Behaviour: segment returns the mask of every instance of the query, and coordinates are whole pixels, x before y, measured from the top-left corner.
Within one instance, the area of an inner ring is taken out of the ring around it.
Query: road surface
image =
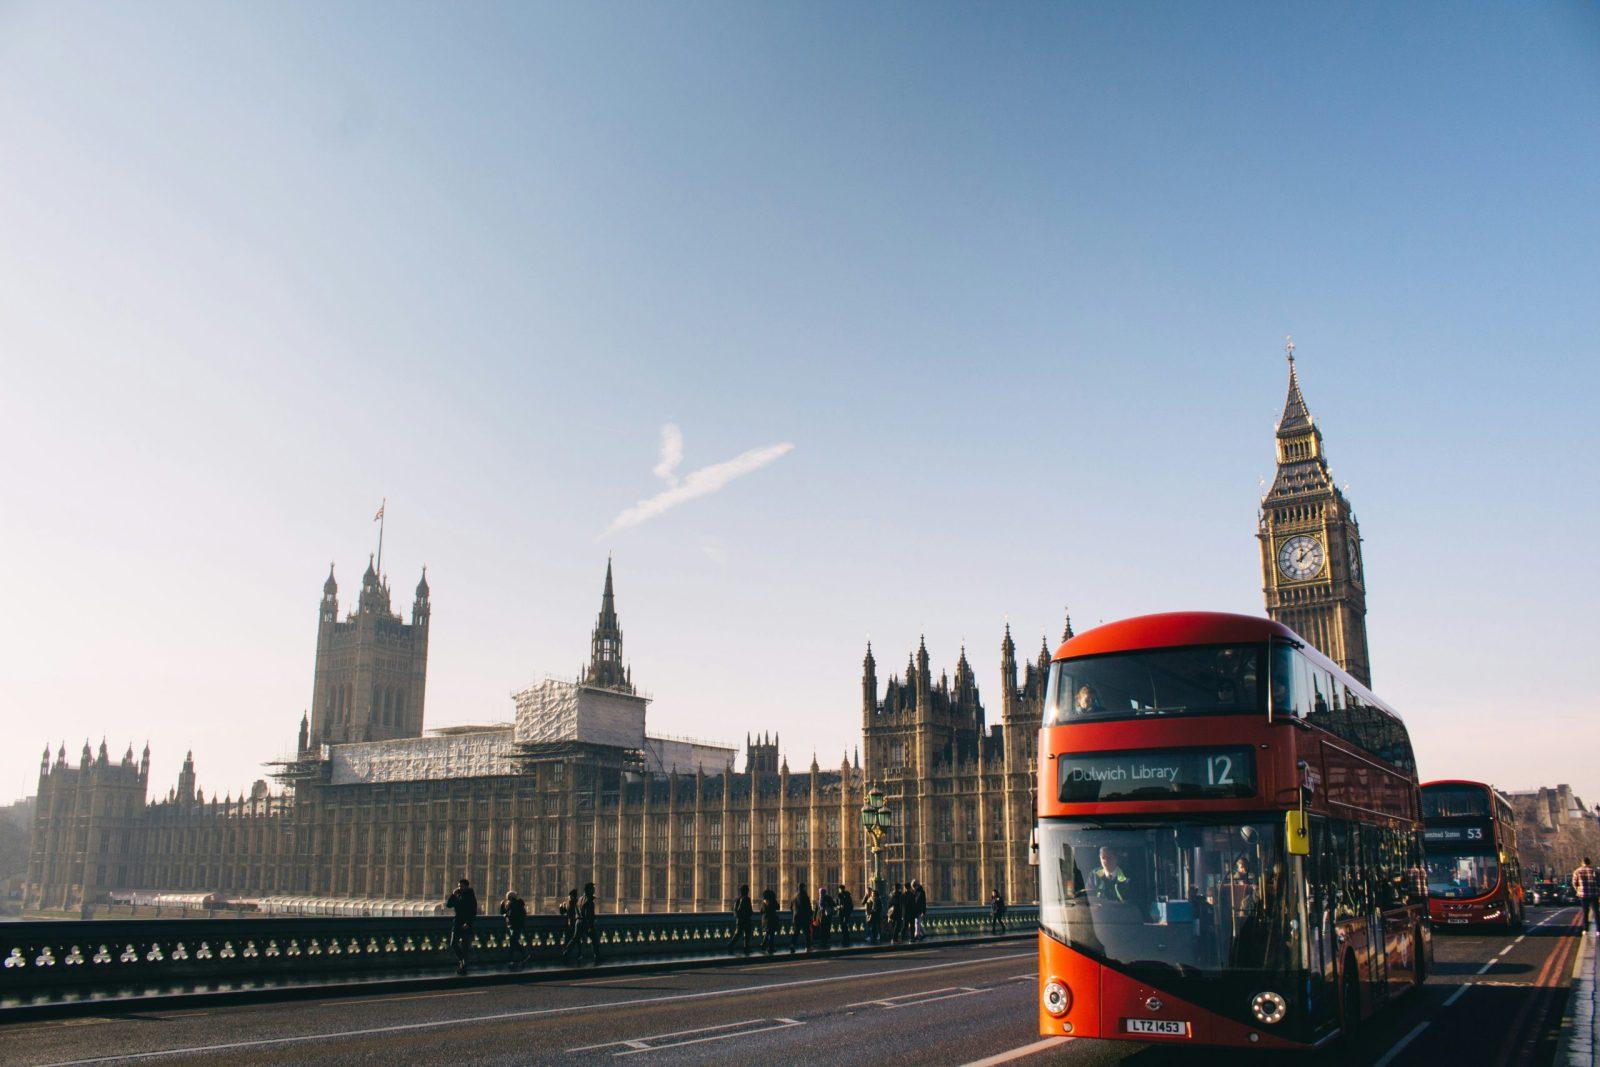
[[[481,987],[382,997],[354,997],[17,1023],[0,1029],[0,1064],[77,1064],[178,1062],[272,1064],[574,1064],[616,1060],[655,1064],[751,1063],[885,1064],[1154,1064],[1204,1061],[1205,1054],[1133,1043],[1039,1038],[1035,1030],[1036,954],[1029,940],[968,945],[928,945],[890,954],[765,960],[724,967]],[[1371,1023],[1354,1048],[1314,1059],[1388,1067],[1429,1064],[1549,1064],[1577,943],[1574,909],[1530,909],[1530,928],[1522,935],[1438,935],[1434,973],[1422,994],[1393,1007]]]

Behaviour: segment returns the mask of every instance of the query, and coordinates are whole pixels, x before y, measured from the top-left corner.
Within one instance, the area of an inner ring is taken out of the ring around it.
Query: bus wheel
[[[1426,945],[1423,939],[1422,929],[1420,925],[1414,927],[1413,939],[1415,986],[1419,988],[1424,985],[1427,979],[1427,966]]]
[[[1346,956],[1341,976],[1340,1011],[1340,1025],[1343,1039],[1347,1042],[1354,1040],[1361,1029],[1361,1012],[1359,995],[1360,983],[1354,956]]]

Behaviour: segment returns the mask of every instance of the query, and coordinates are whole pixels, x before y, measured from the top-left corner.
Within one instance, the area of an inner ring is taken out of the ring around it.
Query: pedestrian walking
[[[924,939],[924,918],[927,908],[927,898],[925,889],[919,881],[914,880],[912,884],[913,890],[913,899],[910,911],[913,924],[913,940],[918,941]]]
[[[882,935],[883,903],[876,887],[869,886],[863,901],[865,936],[868,944],[879,944]]]
[[[770,887],[763,892],[761,911],[761,920],[763,935],[761,946],[766,955],[774,954],[775,940],[779,926],[780,908],[775,892]]]
[[[849,945],[851,925],[856,908],[853,899],[846,886],[841,884],[838,888],[837,898],[839,917],[839,927],[841,939],[841,945],[845,947]]]
[[[1581,909],[1580,918],[1580,936],[1587,933],[1590,915],[1595,915],[1597,936],[1600,936],[1600,872],[1592,865],[1589,857],[1585,856],[1581,865],[1573,871],[1571,879],[1572,888]]]
[[[818,945],[823,948],[829,947],[834,923],[837,915],[837,902],[825,886],[821,891],[813,924],[816,931]]]
[[[507,937],[506,945],[508,962],[512,968],[518,967],[527,959],[528,951],[524,935],[527,913],[525,902],[513,891],[508,889],[500,905],[500,912],[506,925]]]
[[[811,923],[814,916],[813,907],[805,883],[801,882],[791,904],[792,931],[791,936],[791,955],[796,952],[800,943],[804,941],[807,954],[812,951],[812,936]]]
[[[563,920],[563,928],[562,941],[564,945],[571,939],[576,929],[580,907],[578,889],[574,888],[569,891],[566,901],[558,910]]]
[[[458,961],[457,974],[466,974],[467,962],[474,938],[473,930],[478,911],[478,903],[475,893],[468,879],[461,878],[454,892],[445,900],[445,907],[453,912],[450,939],[450,945]]]
[[[582,947],[585,940],[589,941],[593,954],[593,961],[597,966],[600,961],[600,942],[598,931],[594,883],[585,883],[582,900],[576,906],[576,921],[572,933],[562,951],[563,960],[572,955],[581,957]]]
[[[730,949],[737,947],[742,936],[743,950],[748,955],[751,950],[753,909],[748,885],[740,885],[739,894],[733,909],[736,925],[735,931],[729,945]]]
[[[997,888],[992,892],[990,901],[991,921],[991,934],[1002,934],[1005,930],[1004,924],[1005,904],[1004,899]]]
[[[887,915],[889,926],[889,938],[892,943],[898,943],[904,935],[906,920],[906,897],[901,883],[896,883],[888,899]]]

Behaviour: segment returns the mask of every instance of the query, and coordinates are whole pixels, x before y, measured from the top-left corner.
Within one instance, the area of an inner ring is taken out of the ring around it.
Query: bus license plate
[[[1451,917],[1446,919],[1447,924],[1467,924],[1469,920],[1465,918],[1457,918]]]
[[[1125,1020],[1126,1032],[1134,1034],[1149,1034],[1169,1036],[1189,1036],[1189,1023],[1185,1021],[1129,1018]]]

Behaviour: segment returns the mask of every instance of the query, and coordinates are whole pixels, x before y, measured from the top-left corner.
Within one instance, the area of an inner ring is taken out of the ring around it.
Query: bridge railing
[[[245,984],[276,979],[408,973],[453,966],[449,918],[365,918],[273,917],[158,920],[30,921],[0,924],[0,997],[11,1003],[29,1000],[48,990],[115,991],[198,983]],[[731,913],[600,915],[598,922],[602,957],[612,960],[727,953],[737,925]],[[931,907],[924,918],[924,934],[938,938],[987,934],[991,927],[987,907]],[[530,966],[558,963],[565,934],[563,920],[555,916],[530,916],[524,930]],[[484,915],[476,921],[473,960],[481,964],[506,962],[508,935],[500,917]],[[1008,909],[1005,926],[1012,932],[1036,927],[1038,907],[1019,906]],[[789,912],[780,916],[780,937],[785,948],[792,929]],[[851,923],[851,939],[858,944],[864,935],[859,910]]]

